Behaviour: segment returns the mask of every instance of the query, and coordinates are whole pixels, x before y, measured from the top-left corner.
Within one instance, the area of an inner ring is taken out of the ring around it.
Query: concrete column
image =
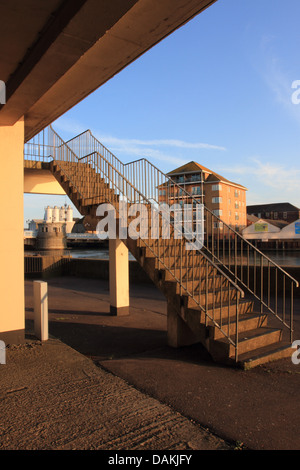
[[[192,325],[196,328],[191,329],[189,325],[184,321],[178,313],[177,310],[180,307],[173,305],[172,301],[168,301],[167,306],[167,340],[170,347],[176,348],[180,347],[187,346],[200,342],[201,338],[201,332],[198,331],[198,325]]]
[[[0,340],[0,364],[4,364],[5,366],[6,362],[6,346],[4,342],[5,341]]]
[[[34,281],[34,328],[35,336],[42,341],[48,340],[48,287],[46,282],[40,281]]]
[[[24,297],[24,223],[23,198],[24,176],[24,122],[23,118],[11,126],[0,126],[0,159],[1,163],[0,180],[0,198],[2,210],[2,218],[5,222],[0,231],[0,250],[1,270],[0,293],[0,339],[7,344],[16,344],[24,342],[25,322]]]
[[[124,242],[118,239],[109,239],[109,275],[110,297],[110,311],[112,315],[118,315],[120,316],[129,314],[129,257],[128,248],[125,246]]]

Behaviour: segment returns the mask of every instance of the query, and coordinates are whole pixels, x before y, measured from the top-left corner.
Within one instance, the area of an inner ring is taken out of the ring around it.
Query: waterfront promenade
[[[42,448],[63,449],[67,448],[132,449],[209,449],[232,448],[232,444],[251,449],[299,449],[300,441],[298,433],[300,365],[293,365],[289,358],[247,371],[237,370],[214,364],[200,345],[187,348],[173,349],[166,346],[166,304],[164,299],[152,284],[134,284],[131,288],[131,314],[127,317],[110,317],[109,312],[109,299],[108,284],[105,280],[70,277],[48,279],[49,293],[49,332],[53,339],[41,346],[37,343],[8,351],[8,364],[3,368],[1,394],[5,399],[1,404],[2,428],[0,448]],[[26,324],[28,332],[32,331],[33,305],[32,281],[26,280]],[[295,319],[295,339],[300,338],[300,319],[299,298],[296,298]]]

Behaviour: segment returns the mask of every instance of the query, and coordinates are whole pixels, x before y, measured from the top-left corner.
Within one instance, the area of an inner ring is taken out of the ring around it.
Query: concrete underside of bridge
[[[59,195],[66,195],[66,193],[50,171],[42,169],[39,170],[35,169],[24,168],[24,193],[31,194]]]
[[[107,81],[161,40],[216,1],[212,0],[113,0],[48,0],[44,2],[37,0],[12,0],[0,3],[1,28],[0,33],[0,78],[6,85],[6,103],[0,106],[0,156],[1,160],[0,193],[8,229],[0,237],[2,276],[0,286],[0,339],[9,342],[19,342],[24,334],[24,292],[23,201],[24,186],[23,153],[24,143]],[[42,177],[39,185],[37,192],[43,192]]]

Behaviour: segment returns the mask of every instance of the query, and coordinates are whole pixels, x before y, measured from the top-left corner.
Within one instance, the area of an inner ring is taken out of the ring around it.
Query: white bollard
[[[4,341],[0,340],[0,364],[6,364],[6,346]]]
[[[40,281],[34,281],[34,328],[35,336],[42,341],[48,340],[48,287],[46,282]]]
[[[129,315],[129,266],[128,249],[122,240],[116,239],[109,239],[109,274],[110,296],[110,311],[112,315],[122,316]]]

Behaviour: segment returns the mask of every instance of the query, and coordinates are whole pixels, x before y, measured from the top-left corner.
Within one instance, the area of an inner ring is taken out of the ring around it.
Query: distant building
[[[65,229],[66,233],[71,233],[75,222],[73,219],[73,210],[69,204],[69,206],[65,205],[66,206],[58,207],[57,206],[53,207],[47,206],[45,210],[45,212],[44,221],[49,224],[50,223],[57,223],[61,222],[65,223]]]
[[[300,218],[300,209],[297,207],[289,203],[275,203],[273,204],[251,205],[247,207],[247,212],[248,216],[255,216],[259,218],[271,220],[281,220],[290,223],[294,222]]]
[[[243,237],[255,244],[258,248],[265,249],[286,249],[295,250],[300,248],[300,218],[290,224],[289,222],[280,220],[260,219],[254,216],[248,216],[254,219],[243,231]]]
[[[246,194],[247,188],[239,184],[232,182],[213,171],[193,161],[192,161],[168,173],[168,176],[184,190],[179,192],[177,188],[163,185],[160,187],[159,198],[161,202],[167,202],[171,204],[178,202],[182,203],[186,199],[189,203],[188,198],[189,195],[201,202],[225,223],[237,231],[243,230],[247,225],[246,200]],[[216,226],[222,230],[222,223],[214,222]]]
[[[262,219],[256,218],[257,219],[243,230],[243,235],[246,239],[253,240],[264,240],[268,241],[270,239],[279,239],[279,234],[283,228],[289,224],[287,222]]]
[[[28,229],[29,231],[33,231],[33,232],[38,230],[38,225],[44,222],[44,219],[34,219],[30,221],[28,221]]]
[[[46,250],[63,250],[67,247],[66,240],[66,224],[63,222],[48,222],[44,220],[42,223],[38,224],[38,231],[36,241],[36,249],[43,251]]]

